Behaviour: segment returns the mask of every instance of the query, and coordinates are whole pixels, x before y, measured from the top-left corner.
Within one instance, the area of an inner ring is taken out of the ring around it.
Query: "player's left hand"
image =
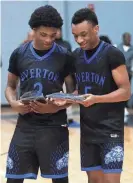
[[[76,102],[76,101],[69,99],[70,100],[66,99],[68,100],[62,98],[58,99],[60,98],[52,98],[48,99],[47,97],[46,101],[48,102],[49,101],[58,106],[64,106],[69,104],[70,105],[77,103]],[[78,94],[78,91],[76,90],[72,93],[74,94]],[[63,93],[61,90],[60,93]]]
[[[58,106],[63,106],[67,104],[67,101],[65,100],[56,99],[52,99],[54,104]]]
[[[59,111],[59,107],[55,105],[50,103],[51,104],[46,103],[46,104],[36,101],[32,102],[30,102],[31,109],[33,112],[42,114],[47,113],[55,113]]]
[[[77,103],[78,103],[84,106],[84,107],[88,107],[96,103],[96,96],[91,94],[86,94],[82,96],[86,98],[86,99],[82,101],[77,101]]]
[[[67,104],[67,101],[64,99],[52,98],[48,99],[47,97],[46,101],[48,102],[49,101],[56,105],[57,106],[63,106]],[[60,93],[63,93],[61,90]]]

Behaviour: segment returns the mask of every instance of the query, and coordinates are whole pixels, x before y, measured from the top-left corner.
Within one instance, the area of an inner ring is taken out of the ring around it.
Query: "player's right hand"
[[[60,110],[59,107],[51,103],[52,104],[45,104],[38,101],[34,101],[30,102],[31,109],[33,112],[42,114],[49,113],[55,113],[59,111]]]
[[[11,108],[12,106],[13,110],[21,114],[25,114],[31,112],[31,109],[29,104],[24,104],[19,100],[15,101],[12,101],[11,104]]]

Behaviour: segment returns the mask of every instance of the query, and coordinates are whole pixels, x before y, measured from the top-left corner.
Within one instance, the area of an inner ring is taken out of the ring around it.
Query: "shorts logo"
[[[121,146],[117,146],[113,148],[112,148],[110,152],[105,155],[105,159],[103,160],[105,160],[105,164],[110,164],[108,163],[117,162],[115,161],[119,162],[123,161],[124,152],[122,147]]]
[[[116,138],[120,136],[116,134],[115,134],[110,134],[111,139],[112,138]]]
[[[14,165],[13,161],[8,155],[7,160],[7,166],[10,170],[13,169],[13,165]]]
[[[68,160],[69,154],[70,153],[66,152],[61,159],[60,159],[56,162],[56,166],[58,170],[62,170],[61,169],[68,166]]]

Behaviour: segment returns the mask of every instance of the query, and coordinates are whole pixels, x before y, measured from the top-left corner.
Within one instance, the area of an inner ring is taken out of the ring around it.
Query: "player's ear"
[[[35,33],[37,30],[37,28],[33,28],[32,31]]]
[[[97,24],[94,28],[95,33],[98,33],[99,31],[99,26]]]

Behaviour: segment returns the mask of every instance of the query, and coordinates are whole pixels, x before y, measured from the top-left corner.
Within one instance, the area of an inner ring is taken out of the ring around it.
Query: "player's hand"
[[[78,95],[78,90],[76,90],[72,93]]]
[[[66,100],[64,99],[50,98],[52,99],[45,99],[51,102],[57,106],[58,106],[62,107],[66,105],[67,107],[67,105],[71,106],[73,104],[78,103],[76,101],[69,99]]]
[[[47,97],[46,101],[49,102],[50,102],[57,106],[63,106],[67,104],[67,101],[64,99],[50,98],[49,100]],[[60,93],[63,93],[61,90]]]
[[[67,101],[63,99],[57,99],[51,98],[50,101],[54,103],[52,104],[55,104],[57,106],[63,106],[67,104]]]
[[[51,104],[46,103],[46,104],[36,101],[32,101],[34,102],[30,102],[30,106],[32,111],[36,113],[44,114],[45,113],[55,113],[59,111],[58,105],[57,107],[55,104],[53,104],[49,103]]]
[[[86,98],[85,100],[81,101],[77,101],[77,103],[78,103],[84,106],[84,107],[88,107],[96,103],[96,96],[91,94],[84,94],[86,95],[81,95]]]
[[[62,107],[60,106],[64,106],[67,105],[65,106],[69,105],[69,106],[76,103],[76,101],[69,99],[65,100],[67,99],[59,98],[61,99],[57,98],[52,98],[48,99],[47,97],[46,101],[49,101],[56,105]],[[72,93],[74,94],[78,94],[78,91],[76,90]],[[60,93],[63,93],[61,90]]]
[[[12,101],[11,106],[13,109],[15,111],[21,114],[25,114],[31,112],[31,109],[29,104],[24,104],[19,100],[15,101]]]

